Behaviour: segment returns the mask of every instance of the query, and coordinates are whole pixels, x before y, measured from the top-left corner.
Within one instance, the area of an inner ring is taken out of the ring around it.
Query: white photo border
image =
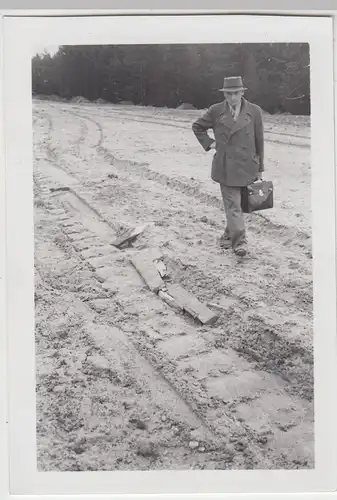
[[[337,463],[335,450],[337,439],[336,382],[336,345],[335,182],[334,127],[333,22],[330,17],[313,17],[224,15],[170,16],[53,17],[4,18],[4,98],[6,169],[7,275],[7,318],[9,414],[10,492],[15,495],[134,494],[154,495],[173,494],[180,496],[184,494],[201,495],[204,499],[219,494],[248,493],[269,493],[292,493],[334,491],[337,485]],[[32,135],[31,58],[41,45],[106,44],[227,43],[243,43],[284,42],[310,43],[311,79],[312,153],[312,202],[315,351],[315,411],[316,467],[314,471],[204,471],[92,472],[37,472],[35,436],[36,414],[35,408],[34,317],[34,243],[32,170],[33,164]]]

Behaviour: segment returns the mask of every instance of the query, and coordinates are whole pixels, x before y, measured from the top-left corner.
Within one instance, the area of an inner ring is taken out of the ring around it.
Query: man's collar
[[[229,108],[230,109],[236,109],[236,107],[234,107],[225,99],[224,101],[226,106],[227,105]],[[244,101],[243,97],[242,99],[241,97],[240,103],[237,105],[241,108],[242,108]]]

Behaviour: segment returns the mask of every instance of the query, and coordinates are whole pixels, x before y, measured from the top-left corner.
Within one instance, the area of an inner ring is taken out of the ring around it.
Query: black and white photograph
[[[40,470],[86,471],[95,470],[218,469],[297,469],[314,467],[313,371],[310,124],[310,53],[308,44],[269,44],[230,44],[63,46],[34,56],[32,63],[34,158],[35,276],[38,466]]]
[[[258,35],[215,39],[163,36],[163,40],[142,36],[107,40],[90,34],[87,43],[79,36],[70,44],[69,25],[65,23],[65,33],[43,38],[31,48],[29,64],[31,140],[30,144],[31,178],[32,221],[25,230],[33,232],[32,256],[34,317],[30,364],[34,367],[34,460],[37,473],[158,472],[165,471],[282,472],[315,473],[321,448],[317,441],[317,328],[332,317],[335,305],[316,297],[324,279],[332,303],[333,251],[329,246],[334,217],[330,195],[318,203],[318,190],[332,185],[328,148],[332,129],[317,125],[318,108],[329,115],[326,73],[317,74],[317,47],[308,36],[302,38]],[[319,174],[317,137],[321,133],[322,165]],[[330,332],[328,327],[322,341],[327,350]],[[325,304],[325,313],[317,310]]]

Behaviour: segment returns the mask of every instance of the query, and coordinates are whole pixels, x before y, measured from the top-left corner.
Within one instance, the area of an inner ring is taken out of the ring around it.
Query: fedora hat
[[[232,91],[247,90],[247,88],[243,86],[242,76],[236,76],[234,77],[225,77],[224,80],[223,88],[219,89],[221,91]]]

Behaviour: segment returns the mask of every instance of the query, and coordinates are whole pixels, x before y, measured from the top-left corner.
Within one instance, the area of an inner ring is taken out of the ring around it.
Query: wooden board
[[[204,324],[211,324],[218,319],[218,315],[217,315],[203,304],[195,297],[179,285],[175,284],[170,284],[166,283],[167,292],[179,306],[187,312],[193,317],[197,319]]]
[[[167,270],[165,265],[163,261],[162,262],[163,256],[163,255],[161,251],[158,247],[153,247],[155,248],[148,248],[141,250],[140,249],[139,255],[140,254],[145,258],[143,259],[148,259],[152,261],[157,269],[157,270],[162,278],[168,277],[167,276]]]
[[[151,259],[147,253],[140,252],[131,258],[131,262],[138,272],[142,277],[149,288],[156,293],[160,290],[165,287],[165,284],[158,272],[156,267]]]
[[[141,249],[142,254],[153,261],[161,277],[164,278],[167,276],[167,270],[165,265],[162,260],[163,259],[163,255],[161,251],[158,247],[153,247],[155,248],[150,248],[142,250]]]
[[[158,294],[160,298],[166,302],[169,305],[175,309],[179,310],[177,311],[182,311],[182,308],[175,302],[174,298],[165,291],[164,290],[160,290]]]
[[[224,307],[220,305],[215,303],[209,302],[207,305],[212,308],[213,308],[217,309],[221,311],[225,311],[228,310]]]
[[[133,229],[131,229],[127,231],[123,234],[114,240],[111,244],[116,247],[118,248],[127,243],[131,243],[133,241],[145,230],[146,226],[146,225]]]
[[[165,265],[161,260],[157,259],[154,262],[155,265],[161,277],[163,278],[167,277],[167,270]]]
[[[150,248],[139,251],[145,256],[146,254],[147,258],[151,259],[151,261],[155,261],[159,260],[163,258],[163,254],[161,252],[159,248],[155,247],[154,248]]]

